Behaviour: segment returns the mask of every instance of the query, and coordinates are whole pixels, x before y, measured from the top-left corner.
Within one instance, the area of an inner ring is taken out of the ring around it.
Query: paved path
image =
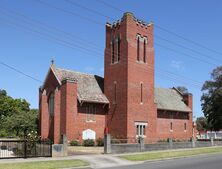
[[[60,160],[78,159],[82,160],[87,161],[91,164],[90,167],[93,168],[104,168],[118,166],[130,165],[135,164],[135,163],[125,160],[119,158],[113,155],[76,155],[74,156],[65,157],[53,158],[37,158],[19,159],[2,159],[0,160],[0,164],[3,163],[15,163],[26,162],[43,161]]]

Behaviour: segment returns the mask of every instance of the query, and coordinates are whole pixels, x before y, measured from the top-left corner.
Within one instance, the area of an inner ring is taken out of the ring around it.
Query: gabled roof
[[[183,98],[181,94],[179,93],[174,89],[159,88],[155,88],[155,102],[157,105],[157,109],[167,110],[176,111],[188,112],[193,111],[183,102]]]
[[[69,70],[62,69],[58,68],[54,68],[54,72],[56,76],[60,82],[65,79],[73,79],[77,80],[77,96],[80,102],[91,102],[100,103],[109,104],[109,102],[103,91],[104,91],[103,86],[104,86],[103,82],[103,78],[99,76],[95,75],[87,74],[73,71]]]
[[[59,83],[60,85],[63,79],[69,79],[76,80],[77,82],[77,96],[79,101],[82,102],[100,103],[109,104],[109,102],[107,98],[104,93],[104,80],[102,77],[95,75],[83,73],[78,72],[59,68],[54,68],[56,67],[52,66],[51,69]],[[155,102],[157,105],[157,109],[175,111],[188,112],[193,111],[183,102],[183,98],[181,93],[174,89],[159,88],[155,88],[154,97],[155,95]]]

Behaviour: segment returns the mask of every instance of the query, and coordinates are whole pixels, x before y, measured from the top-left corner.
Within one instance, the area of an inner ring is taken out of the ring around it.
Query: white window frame
[[[140,137],[145,138],[146,137],[145,133],[146,129],[146,126],[149,124],[146,122],[135,122],[136,132],[136,138]]]

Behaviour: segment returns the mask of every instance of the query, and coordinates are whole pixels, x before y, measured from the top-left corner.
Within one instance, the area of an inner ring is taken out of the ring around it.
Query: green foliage
[[[72,140],[70,143],[71,146],[79,146],[80,144],[81,143],[77,140]]]
[[[111,138],[111,143],[114,144],[120,144],[121,142],[121,140],[113,138],[112,140]]]
[[[11,116],[7,116],[5,119],[4,124],[6,130],[10,132],[16,132],[16,136],[24,136],[24,131],[36,131],[37,129],[37,123],[36,125],[37,115],[38,115],[37,112],[32,110],[33,111],[24,112],[24,111],[12,114]]]
[[[26,139],[28,142],[33,142],[40,141],[40,137],[37,132],[38,131],[32,131],[34,130],[31,131],[27,134]]]
[[[1,90],[0,88],[0,98],[3,97],[7,96],[7,92],[5,90]]]
[[[196,124],[198,132],[199,131],[206,131],[211,128],[209,126],[207,120],[205,117],[198,117],[196,120]]]
[[[7,134],[6,130],[2,129],[0,131],[0,137],[4,137],[8,136],[8,132]]]
[[[104,146],[104,139],[100,138],[99,138],[95,141],[97,142],[97,146]]]
[[[88,147],[89,146],[94,146],[95,144],[94,140],[92,139],[86,139],[88,140],[84,140],[83,145]]]
[[[211,74],[211,80],[205,82],[202,88],[203,94],[201,98],[202,104],[202,109],[209,125],[210,125],[210,128],[214,130],[218,130],[222,129],[222,66],[220,66],[213,70],[213,71]]]
[[[22,135],[23,135],[25,130],[30,131],[36,131],[37,129],[37,123],[38,117],[37,119],[38,110],[34,109],[30,109],[30,104],[24,99],[15,99],[7,95],[7,92],[4,90],[0,90],[0,135],[1,137],[17,135],[17,136]]]
[[[168,140],[166,139],[161,139],[157,141],[161,143],[162,142],[168,142]]]

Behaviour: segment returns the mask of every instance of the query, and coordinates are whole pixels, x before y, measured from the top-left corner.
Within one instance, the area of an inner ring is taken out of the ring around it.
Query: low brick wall
[[[212,140],[204,141],[200,141],[182,142],[174,142],[171,140],[168,142],[163,142],[152,144],[144,144],[142,140],[138,142],[140,143],[130,144],[110,144],[109,149],[109,151],[106,150],[104,153],[113,153],[111,154],[126,153],[138,152],[151,151],[164,150],[177,149],[196,148],[206,147],[217,146],[222,146],[222,141]],[[108,141],[110,140],[105,140]]]
[[[53,144],[52,147],[52,157],[62,157],[67,156],[67,146],[63,144]]]
[[[124,153],[128,152],[126,153],[135,152],[140,152],[140,144],[111,144],[111,153],[116,154],[120,153]]]

